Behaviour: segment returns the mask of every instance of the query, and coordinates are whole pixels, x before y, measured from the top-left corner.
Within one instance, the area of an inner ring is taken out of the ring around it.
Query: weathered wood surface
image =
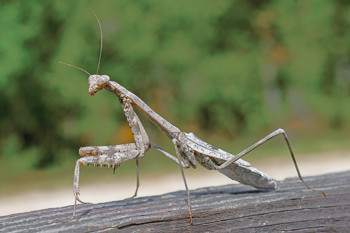
[[[129,232],[217,232],[350,232],[350,171],[305,178],[308,183],[315,188],[321,188],[328,193],[327,199],[317,192],[310,191],[296,178],[289,178],[279,183],[279,189],[275,191],[264,191],[241,185],[229,185],[203,188],[191,191],[191,200],[193,215],[193,226],[189,225],[187,213],[186,194],[183,190],[159,196],[144,197],[131,200],[116,201],[107,203],[78,205],[76,218],[70,222],[63,224],[61,223],[71,217],[73,206],[35,211],[0,217],[0,232],[106,232],[110,231]]]

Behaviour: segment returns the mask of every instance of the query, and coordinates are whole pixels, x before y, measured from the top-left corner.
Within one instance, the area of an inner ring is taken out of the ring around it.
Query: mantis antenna
[[[88,74],[90,77],[91,75],[91,74],[85,70],[81,68],[68,63],[62,62],[60,61],[59,63],[73,67],[81,70]]]
[[[99,70],[101,58],[102,54],[103,42],[103,36],[101,24],[97,16],[91,8],[88,9],[94,14],[99,25],[100,33],[100,47],[99,58],[98,62],[97,71],[96,73],[97,75]]]
[[[96,73],[97,75],[99,70],[101,58],[102,54],[103,42],[103,36],[101,24],[97,16],[91,8],[88,9],[93,13],[96,18],[99,25],[100,33],[100,41],[101,39],[100,46],[99,58],[98,62],[97,71]],[[85,70],[81,68],[71,64],[63,62],[59,62],[59,63],[73,67],[81,70],[88,74],[90,77],[91,75],[91,74]]]

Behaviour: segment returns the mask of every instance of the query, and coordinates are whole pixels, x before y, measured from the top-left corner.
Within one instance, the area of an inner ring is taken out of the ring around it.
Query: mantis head
[[[89,85],[89,93],[91,96],[98,92],[100,90],[105,87],[110,80],[109,76],[105,75],[90,75],[88,79]]]

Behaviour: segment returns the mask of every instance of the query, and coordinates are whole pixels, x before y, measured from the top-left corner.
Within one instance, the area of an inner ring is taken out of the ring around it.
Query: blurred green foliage
[[[112,1],[8,1],[0,0],[0,159],[11,164],[21,163],[17,167],[23,171],[36,167],[42,168],[75,156],[78,146],[114,144],[132,140],[118,101],[111,93],[102,92],[92,98],[88,94],[87,75],[80,71],[58,64],[59,60],[82,67],[92,73],[96,71],[99,49],[99,31],[95,18],[87,8],[92,8],[99,17],[103,27],[104,43],[100,73],[104,73],[139,96],[164,117],[185,131],[198,130],[209,133],[221,134],[232,139],[245,132],[254,132],[278,127],[293,128],[297,130],[314,130],[321,127],[338,129],[349,126],[350,120],[350,30],[350,7],[347,1],[272,1],[186,0],[174,1],[153,0],[131,1],[126,0]],[[145,121],[147,129],[150,123]]]

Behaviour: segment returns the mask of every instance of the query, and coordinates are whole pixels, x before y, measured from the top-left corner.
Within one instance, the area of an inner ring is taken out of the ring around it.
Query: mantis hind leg
[[[279,135],[283,135],[285,141],[287,145],[294,164],[296,170],[299,178],[307,188],[311,190],[321,192],[326,197],[326,193],[322,190],[313,188],[306,183],[302,177],[299,169],[293,152],[287,135],[285,131],[284,130],[280,128],[269,134],[265,137],[249,147],[244,150],[238,154],[233,158],[229,160],[228,160],[219,166],[216,166],[216,169],[220,170],[228,166],[244,156],[264,143],[269,140]]]

